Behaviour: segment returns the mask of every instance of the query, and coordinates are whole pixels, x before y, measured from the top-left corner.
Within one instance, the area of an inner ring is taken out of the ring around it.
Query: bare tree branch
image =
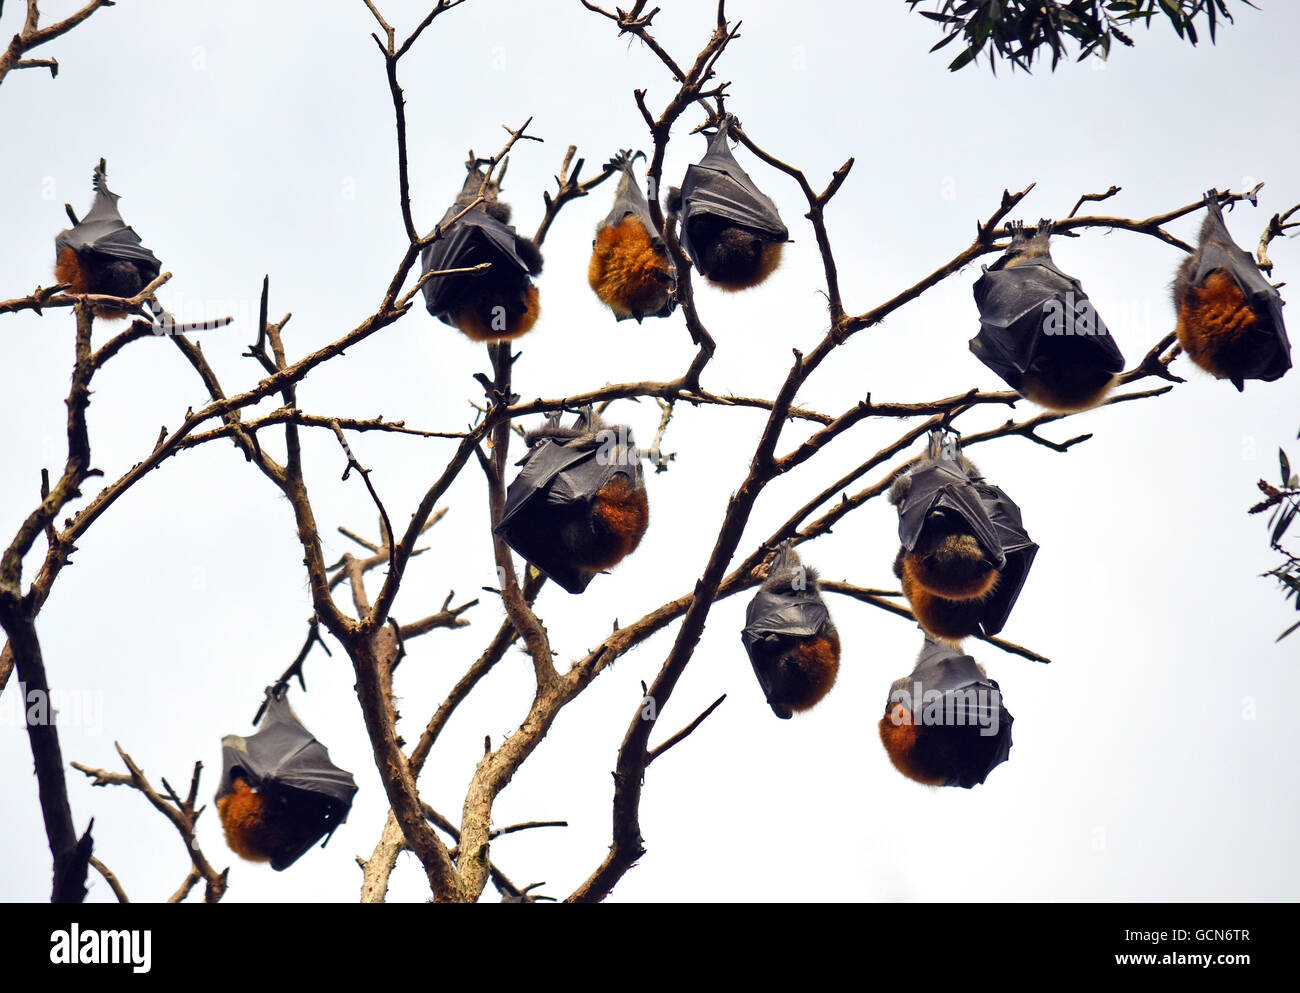
[[[125,785],[143,794],[150,804],[170,821],[181,837],[192,865],[192,873],[206,881],[205,903],[218,903],[226,892],[228,869],[218,873],[208,861],[199,847],[195,835],[196,823],[204,808],[194,808],[203,763],[195,762],[190,788],[186,798],[181,799],[163,781],[168,797],[160,795],[130,756],[115,741],[115,746],[129,774],[115,773],[73,762],[71,766],[86,775],[94,786]],[[187,883],[170,902],[179,902],[194,884],[187,879]]]
[[[45,44],[61,36],[87,19],[100,8],[114,6],[114,0],[93,0],[77,11],[63,20],[43,27],[39,27],[39,14],[36,2],[28,0],[27,12],[22,29],[12,39],[9,45],[0,55],[0,83],[10,70],[41,66],[51,68],[51,76],[57,76],[58,62],[53,59],[24,59],[23,55],[32,49]]]

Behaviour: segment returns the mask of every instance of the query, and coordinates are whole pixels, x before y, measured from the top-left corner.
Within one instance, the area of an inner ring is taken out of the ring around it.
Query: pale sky
[[[676,731],[723,692],[727,702],[648,774],[641,808],[647,854],[615,889],[612,900],[1294,900],[1300,892],[1296,855],[1299,637],[1273,642],[1296,614],[1262,573],[1273,564],[1264,520],[1247,516],[1260,476],[1276,482],[1279,444],[1300,460],[1297,373],[1238,392],[1177,361],[1188,381],[1167,396],[1083,414],[1043,430],[1053,440],[1094,433],[1067,455],[1012,437],[969,454],[1019,505],[1041,552],[1003,636],[1053,658],[1047,667],[968,641],[1015,717],[1012,756],[975,790],[923,788],[893,770],[875,732],[892,682],[910,671],[922,638],[910,623],[854,601],[829,599],[845,648],[838,685],[814,711],[782,723],[768,710],[739,640],[747,594],[719,603],[653,740]],[[0,87],[0,120],[10,143],[0,161],[0,299],[49,283],[64,201],[88,210],[92,167],[103,156],[124,216],[174,275],[161,298],[182,319],[233,313],[237,324],[201,339],[228,392],[262,378],[248,358],[263,273],[292,358],[337,338],[373,310],[403,251],[390,97],[365,4],[184,3],[132,0],[106,10],[36,55],[58,57],[61,73],[12,72]],[[1107,62],[992,76],[984,64],[950,75],[935,26],[902,4],[729,2],[742,31],[718,65],[748,135],[822,187],[850,155],[857,164],[827,213],[847,309],[860,314],[959,253],[1007,189],[1038,183],[1015,217],[1065,217],[1081,193],[1124,187],[1097,211],[1140,218],[1265,180],[1259,205],[1229,212],[1228,227],[1250,249],[1273,213],[1300,201],[1297,5],[1268,0],[1193,50],[1159,22]],[[65,700],[64,758],[117,769],[116,739],[147,772],[179,787],[200,759],[208,799],[216,790],[222,735],[247,732],[262,691],[298,652],[311,608],[288,504],[230,445],[210,445],[168,461],[90,528],[38,622],[51,679]],[[490,155],[525,118],[545,141],[517,147],[503,189],[522,231],[531,232],[570,142],[593,171],[620,147],[650,148],[632,89],[658,111],[675,90],[658,59],[573,0],[524,5],[472,0],[436,20],[403,63],[416,226],[429,230],[459,189],[466,149]],[[742,481],[765,417],[736,409],[681,408],[664,442],[677,461],[650,481],[651,529],[637,553],[577,598],[549,585],[537,604],[562,665],[581,656],[610,630],[689,590],[708,558],[728,496]],[[609,845],[611,776],[619,742],[670,645],[674,626],[624,657],[568,708],[496,804],[494,823],[567,818],[570,827],[512,835],[493,844],[493,858],[515,882],[563,898],[596,867]],[[591,232],[610,207],[612,182],[564,210],[545,243],[541,321],[521,342],[515,389],[527,399],[681,374],[693,352],[681,317],[617,324],[585,285]],[[293,707],[361,786],[349,819],[329,843],[281,874],[230,854],[211,805],[198,836],[213,863],[231,867],[228,901],[354,901],[386,811],[344,654],[314,654]],[[860,400],[924,401],[1003,384],[973,357],[975,264],[848,343],[813,376],[798,401],[836,414]],[[730,296],[696,284],[699,310],[719,346],[703,382],[712,391],[774,396],[796,348],[811,349],[826,331],[821,265],[798,186],[740,149],[736,157],[777,204],[793,238],[782,267],[762,288]],[[460,430],[474,414],[486,352],[420,309],[309,376],[298,398],[311,413],[399,419],[428,430]],[[393,614],[405,621],[481,594],[470,627],[413,641],[396,681],[409,742],[500,624],[482,476],[471,463],[407,577]],[[3,542],[36,503],[41,467],[60,466],[74,321],[67,311],[0,316]],[[93,463],[114,480],[207,397],[172,344],[159,338],[129,347],[96,378],[90,422]],[[1054,244],[1057,264],[1080,279],[1132,366],[1174,323],[1167,288],[1183,253],[1150,237],[1096,228]],[[136,792],[94,788],[68,770],[76,827],[95,817],[96,850],[137,902],[165,899],[188,871],[180,838]],[[513,650],[456,715],[420,779],[423,798],[456,821],[481,746],[516,729],[533,691],[530,663]],[[12,682],[0,703],[0,900],[47,900],[51,866]],[[828,578],[892,588],[897,515],[879,499],[800,552]],[[374,509],[329,431],[308,431],[304,458],[329,561],[354,549],[337,526],[375,536]],[[861,425],[762,496],[741,545],[744,556],[807,498],[904,430],[889,421]],[[349,438],[396,521],[404,523],[454,443],[363,434]],[[680,62],[692,61],[711,31],[713,5],[664,0],[655,33]],[[705,148],[694,109],[676,127],[664,176],[674,183]],[[392,901],[425,900],[425,876],[409,854],[393,876]],[[659,418],[653,403],[618,402],[609,412],[648,441]],[[378,6],[403,36],[428,10],[421,2],[388,0]],[[1274,241],[1275,279],[1300,283],[1297,241]],[[1012,412],[990,406],[960,419],[966,433],[1001,424]],[[8,4],[0,36],[16,31],[22,5]],[[779,448],[787,452],[807,430],[790,425]],[[1192,239],[1200,214],[1170,226]],[[90,900],[113,900],[92,872]],[[80,5],[46,2],[49,19]]]

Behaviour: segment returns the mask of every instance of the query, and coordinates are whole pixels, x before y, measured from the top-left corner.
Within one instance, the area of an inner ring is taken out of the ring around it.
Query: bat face
[[[494,198],[463,213],[483,185],[483,174],[472,168],[461,194],[440,222],[441,236],[422,250],[422,273],[491,264],[485,272],[430,277],[422,286],[428,312],[443,322],[456,327],[475,341],[517,338],[533,327],[540,313],[539,293],[529,278],[541,272],[542,256],[531,241],[518,235],[508,223],[509,209]]]
[[[1207,215],[1203,223],[1198,250],[1181,265],[1174,285],[1173,296],[1178,319],[1177,338],[1191,361],[1217,378],[1228,379],[1241,391],[1247,378],[1273,382],[1291,368],[1290,347],[1283,320],[1281,297],[1264,277],[1252,257],[1238,246],[1227,231],[1215,190],[1206,196]]]
[[[598,297],[613,311],[617,320],[636,319],[639,323],[646,316],[667,317],[675,308],[675,273],[662,239],[655,230],[648,205],[632,170],[631,157],[625,153],[622,157],[622,173],[612,209],[597,229],[588,271],[589,284]]]
[[[612,567],[636,550],[648,527],[649,509],[639,453],[627,427],[606,426],[585,413],[572,428],[558,428],[558,416],[546,429],[529,436],[530,450],[518,475],[508,488],[503,515],[495,530],[520,555],[570,593],[582,593],[596,574]]]
[[[346,818],[357,788],[351,775],[330,762],[327,749],[299,722],[286,702],[270,694],[259,730],[248,738],[231,735],[223,739],[223,773],[216,801],[229,846],[240,856],[253,861],[269,861],[274,869],[280,872],[295,862],[318,841],[329,836]]]
[[[976,634],[992,635],[1002,630],[1026,578],[1038,548],[1024,530],[1019,509],[999,488],[984,481],[970,462],[941,457],[927,459],[915,468],[893,498],[899,513],[900,551],[893,567],[920,625],[934,637],[952,641]]]
[[[999,686],[970,658],[928,638],[912,674],[894,683],[878,731],[891,762],[905,776],[926,785],[972,787],[985,781],[990,771],[1010,757],[1012,717],[1003,704]]]
[[[808,710],[823,699],[836,682],[840,659],[840,641],[817,584],[815,571],[803,567],[789,542],[784,544],[774,560],[767,579],[748,606],[742,640],[765,697],[777,718],[788,719],[796,712]]]
[[[772,201],[758,189],[734,159],[729,146],[729,133],[733,118],[727,116],[711,139],[706,156],[698,163],[689,167],[681,187],[681,244],[701,274],[724,290],[740,290],[761,284],[779,264],[782,244],[788,240],[788,233]]]
[[[1020,395],[1050,409],[1067,411],[1086,409],[1101,401],[1114,384],[1124,365],[1123,355],[1077,279],[1062,272],[1052,261],[1048,247],[1052,222],[1043,220],[1034,239],[1022,238],[1023,226],[1018,226],[1009,251],[983,274],[973,288],[980,317],[981,331],[970,343],[971,351]]]
[[[107,187],[105,162],[101,160],[94,173],[93,184],[96,194],[91,210],[72,228],[62,231],[55,239],[56,258],[55,275],[59,282],[69,283],[69,292],[133,297],[158,276],[161,270],[160,262],[142,243],[135,231],[124,222],[117,207],[118,196]],[[126,316],[125,311],[101,305],[93,309],[96,316],[111,319]]]

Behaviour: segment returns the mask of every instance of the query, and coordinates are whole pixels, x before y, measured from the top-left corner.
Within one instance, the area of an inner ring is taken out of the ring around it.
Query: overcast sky
[[[1296,726],[1287,703],[1300,689],[1300,636],[1274,644],[1296,614],[1262,573],[1273,564],[1264,520],[1247,516],[1260,476],[1276,481],[1278,445],[1300,458],[1297,374],[1238,392],[1178,361],[1188,382],[1164,397],[1090,412],[1043,430],[1052,439],[1094,434],[1066,455],[1015,437],[970,451],[987,476],[1015,498],[1041,551],[1004,635],[1054,659],[1045,667],[973,641],[966,647],[1001,685],[1015,722],[1012,757],[975,790],[925,788],[898,775],[875,732],[892,681],[910,672],[922,638],[911,623],[854,601],[829,601],[845,647],[838,685],[814,711],[783,723],[769,712],[740,643],[746,595],[720,602],[660,725],[662,738],[725,692],[724,706],[649,772],[641,812],[648,853],[615,889],[613,900],[1292,900],[1298,895]],[[92,166],[104,156],[124,216],[175,276],[161,297],[182,319],[233,313],[237,324],[201,339],[228,392],[251,387],[263,373],[247,358],[263,273],[292,358],[339,337],[374,309],[403,251],[390,97],[365,4],[188,3],[121,1],[36,55],[58,57],[61,73],[11,72],[0,89],[5,154],[0,156],[0,299],[49,283],[64,201],[88,210]],[[821,186],[850,155],[857,163],[827,215],[848,310],[863,313],[960,252],[1006,189],[1038,184],[1018,214],[1063,218],[1082,193],[1123,186],[1104,212],[1140,218],[1265,180],[1259,204],[1227,215],[1234,236],[1251,248],[1272,214],[1300,201],[1297,5],[1267,0],[1194,50],[1159,21],[1109,61],[993,76],[984,64],[951,75],[934,26],[901,4],[729,2],[743,29],[718,65],[748,135]],[[247,732],[262,691],[298,652],[311,609],[288,503],[231,446],[211,445],[168,461],[96,522],[58,582],[38,624],[53,686],[65,693],[64,758],[118,769],[115,739],[154,777],[179,786],[202,759],[204,796],[216,791],[222,735]],[[545,141],[516,147],[504,188],[521,230],[531,233],[570,142],[593,171],[619,148],[649,146],[632,89],[658,111],[675,91],[658,59],[573,0],[528,5],[472,0],[438,19],[403,62],[416,226],[429,230],[460,187],[466,149],[490,155],[525,118]],[[610,631],[693,587],[764,423],[761,413],[679,409],[663,446],[678,455],[669,472],[650,476],[651,528],[639,552],[576,598],[550,585],[537,603],[563,666]],[[671,642],[673,627],[620,660],[564,713],[495,806],[495,823],[567,818],[570,827],[507,836],[492,857],[515,882],[564,897],[606,853],[616,747]],[[592,229],[610,208],[611,183],[565,209],[546,240],[539,326],[521,341],[515,386],[524,397],[569,395],[611,382],[679,376],[693,352],[681,318],[616,323],[584,283]],[[281,874],[226,850],[213,808],[200,820],[199,840],[214,864],[231,866],[229,900],[354,900],[386,811],[342,651],[313,655],[293,706],[361,787],[349,819],[330,843]],[[782,267],[762,288],[731,296],[697,285],[699,311],[719,344],[703,384],[714,391],[774,396],[796,348],[811,349],[827,329],[820,260],[797,185],[740,150],[737,158],[777,204],[793,235]],[[970,354],[977,264],[849,342],[810,379],[798,402],[836,413],[863,399],[918,402],[1003,384]],[[420,309],[311,375],[298,398],[314,414],[398,418],[430,430],[460,430],[472,417],[486,352]],[[406,578],[394,615],[404,621],[481,594],[470,627],[420,638],[397,673],[408,741],[500,624],[482,478],[471,464]],[[0,317],[0,534],[10,536],[37,500],[40,468],[61,465],[74,321],[61,310]],[[114,480],[207,396],[169,341],[138,342],[97,375],[90,424],[94,464]],[[1096,229],[1054,245],[1057,264],[1080,279],[1131,364],[1174,325],[1167,287],[1183,253],[1148,236]],[[165,899],[188,871],[180,839],[137,793],[92,788],[70,770],[71,809],[135,901]],[[532,694],[531,664],[512,651],[455,717],[421,777],[422,796],[455,821],[477,756],[517,728]],[[51,867],[12,683],[0,701],[0,899],[47,900]],[[897,516],[875,500],[802,552],[828,578],[892,588]],[[375,537],[374,509],[329,432],[309,432],[304,458],[329,561],[352,549],[337,526]],[[800,504],[904,429],[889,422],[863,424],[762,496],[741,545],[745,555]],[[455,443],[364,434],[350,438],[396,522],[405,522]],[[711,5],[668,1],[656,20],[658,38],[688,63],[712,30]],[[675,182],[706,147],[693,109],[675,129],[664,177]],[[405,855],[393,879],[392,900],[426,899],[424,873]],[[618,403],[609,412],[648,441],[659,417],[653,404]],[[1275,280],[1300,281],[1300,245],[1277,241]],[[387,0],[378,6],[404,36],[428,8]],[[980,408],[959,422],[966,433],[1003,423],[1007,408]],[[22,4],[8,4],[0,37],[18,30]],[[1190,240],[1200,214],[1171,226]],[[92,873],[90,900],[113,899]],[[48,19],[80,5],[46,2]]]

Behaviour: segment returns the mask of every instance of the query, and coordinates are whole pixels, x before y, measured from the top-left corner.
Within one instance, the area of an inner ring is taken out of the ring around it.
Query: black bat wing
[[[690,220],[696,214],[710,215],[753,229],[774,241],[788,241],[788,232],[772,200],[762,193],[735,160],[729,145],[728,129],[725,125],[718,129],[710,140],[708,150],[699,163],[689,166],[681,188],[683,208],[682,221],[682,243],[690,255],[695,256],[690,240]]]
[[[563,471],[594,454],[593,450],[565,446],[546,439],[533,446],[520,471],[509,486],[501,519],[497,527],[498,532],[504,534],[507,527],[527,505],[539,498],[545,503],[548,486]]]
[[[997,541],[1005,559],[998,582],[985,604],[981,625],[986,636],[992,636],[1002,630],[1026,580],[1039,546],[1029,537],[1024,528],[1019,507],[998,487],[979,482],[974,484],[986,514],[997,536]]]
[[[997,530],[990,518],[978,491],[956,462],[940,458],[913,471],[909,490],[899,509],[899,541],[907,551],[912,551],[920,539],[927,518],[934,509],[944,508],[958,513],[967,524],[982,549],[999,571],[1005,564],[1005,557]]]
[[[530,272],[528,264],[517,248],[518,236],[512,228],[476,207],[442,232],[442,236],[422,250],[422,273],[436,270],[468,268],[485,262],[527,276]],[[477,276],[436,276],[425,282],[422,288],[428,312],[449,324],[449,310],[456,302],[464,278],[488,278],[489,272]],[[444,223],[455,217],[462,209],[453,207],[444,219]]]
[[[980,332],[970,342],[971,351],[1015,390],[1020,390],[1026,374],[1037,369],[1039,362],[1047,356],[1054,338],[1069,339],[1073,359],[1090,361],[1110,372],[1119,372],[1125,363],[1121,352],[1077,280],[1061,271],[1048,259],[1037,259],[1013,267],[987,270],[974,285],[974,296],[980,316]],[[1049,310],[1054,301],[1062,324],[1070,328],[1087,326],[1091,333],[1055,335],[1046,333]]]
[[[272,855],[272,867],[278,871],[287,868],[323,837],[330,835],[346,818],[357,790],[353,776],[330,761],[327,749],[299,721],[286,701],[268,691],[267,706],[257,732],[247,737],[228,735],[222,741],[223,770],[217,798],[233,792],[234,773],[237,769],[272,802],[284,797],[295,813],[287,827],[293,828],[284,846]]]
[[[777,637],[802,638],[814,637],[826,629],[830,621],[829,612],[820,594],[813,588],[802,590],[786,590],[775,592],[760,589],[748,605],[742,639],[752,659],[753,647],[760,641]]]
[[[72,228],[62,231],[56,238],[56,250],[69,247],[79,252],[88,251],[135,263],[148,275],[150,281],[161,272],[161,264],[151,251],[144,247],[138,234],[124,222],[116,205],[118,197],[110,192],[101,183],[90,211]]]
[[[1290,346],[1282,314],[1283,301],[1278,290],[1269,283],[1251,255],[1239,247],[1226,228],[1221,208],[1215,199],[1207,201],[1208,223],[1217,228],[1202,249],[1199,263],[1191,283],[1199,287],[1215,269],[1224,269],[1239,287],[1251,308],[1263,320],[1252,333],[1259,338],[1258,361],[1243,378],[1275,381],[1291,368]]]

